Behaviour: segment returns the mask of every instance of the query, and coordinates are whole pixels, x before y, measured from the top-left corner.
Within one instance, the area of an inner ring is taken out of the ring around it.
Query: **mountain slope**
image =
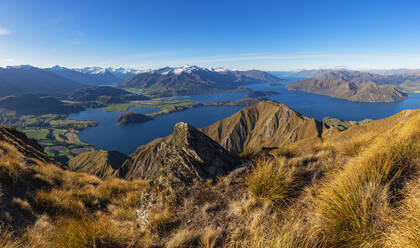
[[[116,151],[95,150],[89,152],[83,153],[69,160],[68,164],[70,169],[75,171],[84,172],[94,175],[100,178],[107,178],[116,175],[121,166],[128,157],[126,155]]]
[[[131,88],[144,90],[154,94],[177,95],[202,94],[236,89],[238,86],[251,83],[270,82],[279,81],[279,79],[265,72],[258,71],[254,70],[250,71],[234,71],[215,69],[209,69],[192,66],[187,66],[183,67],[173,68],[167,67],[147,72],[141,73],[126,81],[119,83],[118,86],[122,88]]]
[[[42,147],[34,140],[28,138],[24,133],[20,132],[13,128],[2,126],[0,126],[0,141],[14,147],[18,151],[26,157],[26,160],[35,159],[44,162],[50,162],[54,160],[44,153]],[[5,152],[0,150],[0,156]]]
[[[84,87],[84,85],[68,79],[51,72],[41,69],[29,66],[19,66],[15,67],[0,68],[0,97],[14,94],[37,93],[55,96],[63,95],[67,92]]]
[[[274,148],[295,142],[301,139],[320,137],[322,130],[322,123],[316,121],[316,120],[305,117],[291,109],[287,105],[278,103],[274,101],[264,101],[243,109],[233,115],[232,116],[201,129],[202,132],[214,140],[226,149],[237,154],[246,153],[254,153],[258,152],[264,148]]]
[[[389,84],[394,81],[389,78],[384,78],[383,76],[367,73],[340,71],[342,72],[333,72],[324,74],[318,77],[292,83],[285,86],[289,90],[295,90],[330,96],[332,97],[346,99],[351,101],[368,102],[390,102],[402,100],[408,97],[406,94],[393,85],[382,85],[385,84]],[[380,83],[380,84],[374,82],[376,81]]]

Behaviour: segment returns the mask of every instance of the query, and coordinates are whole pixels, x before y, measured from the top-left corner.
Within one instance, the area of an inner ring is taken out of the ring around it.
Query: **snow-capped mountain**
[[[133,77],[116,85],[122,88],[136,88],[149,91],[153,94],[164,96],[177,95],[203,94],[235,90],[238,86],[251,83],[268,82],[272,82],[279,81],[279,79],[266,72],[256,70],[242,71],[234,71],[221,68],[206,68],[195,66],[183,66],[179,67],[166,67],[137,74]]]
[[[117,68],[108,68],[96,67],[72,68],[68,68],[59,66],[55,66],[50,68],[46,68],[46,70],[53,72],[59,75],[77,82],[89,85],[108,85],[117,83],[128,79],[139,73],[145,70],[139,70],[128,68],[119,67]]]

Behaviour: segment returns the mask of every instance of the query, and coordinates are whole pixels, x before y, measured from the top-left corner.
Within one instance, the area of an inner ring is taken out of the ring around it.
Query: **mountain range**
[[[34,94],[38,93],[52,95],[52,96],[63,95],[67,92],[86,86],[82,84],[61,76],[55,73],[42,69],[30,66],[14,66],[12,67],[0,68],[0,97],[15,94],[23,94],[27,93]]]
[[[278,82],[280,79],[266,72],[256,70],[242,71],[236,71],[221,69],[211,69],[194,66],[175,67],[177,68],[166,67],[161,69],[140,73],[130,79],[117,84],[118,87],[130,89],[140,89],[152,95],[156,94],[161,95],[181,95],[204,94],[220,92],[238,89],[236,87],[252,83],[271,82]]]
[[[242,71],[213,68],[209,69],[195,66],[169,67],[153,70],[139,70],[124,68],[112,68],[90,67],[72,69],[59,66],[43,69],[27,65],[22,66],[11,66],[4,68],[0,68],[0,97],[14,94],[37,93],[55,96],[63,96],[74,90],[91,86],[114,85],[118,87],[125,88],[134,89],[138,91],[145,91],[152,94],[167,95],[178,95],[222,92],[228,90],[236,90],[238,86],[252,83],[267,82],[275,82],[280,80],[269,73],[256,70]]]
[[[289,90],[295,90],[330,96],[332,97],[346,99],[351,101],[368,102],[391,102],[405,99],[408,96],[398,87],[407,80],[407,77],[397,76],[386,76],[364,72],[348,71],[335,71],[322,74],[316,78],[312,78],[294,82],[285,87]]]

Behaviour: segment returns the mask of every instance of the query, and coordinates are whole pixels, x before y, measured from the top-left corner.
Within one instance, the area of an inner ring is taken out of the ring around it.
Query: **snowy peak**
[[[209,71],[207,70],[209,69],[196,66],[190,66],[184,65],[186,66],[174,67],[166,67],[158,69],[152,70],[151,69],[150,73],[155,73],[164,75],[173,74],[180,75],[178,74],[187,73],[191,73],[195,71]]]

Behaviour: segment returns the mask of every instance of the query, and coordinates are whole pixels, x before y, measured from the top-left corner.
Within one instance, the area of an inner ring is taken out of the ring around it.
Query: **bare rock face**
[[[239,164],[238,160],[222,147],[203,133],[186,123],[180,122],[175,125],[173,134],[167,137],[153,141],[150,143],[140,147],[124,164],[117,175],[127,179],[134,179],[139,178],[156,180],[161,181],[169,181],[172,183],[188,183],[197,180],[202,180],[215,177],[226,173]]]

